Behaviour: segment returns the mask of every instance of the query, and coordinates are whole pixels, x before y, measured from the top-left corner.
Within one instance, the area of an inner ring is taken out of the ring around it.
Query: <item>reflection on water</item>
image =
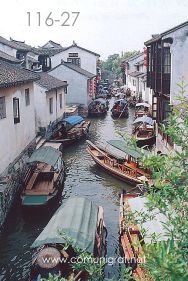
[[[83,141],[75,146],[67,148],[64,154],[64,158],[66,165],[67,173],[64,191],[61,200],[65,200],[71,196],[84,196],[90,199],[100,205],[104,207],[105,222],[108,231],[107,242],[107,256],[115,258],[119,256],[119,240],[118,227],[119,205],[119,195],[123,189],[129,190],[130,186],[112,177],[96,166],[91,158],[86,151],[86,143]],[[47,223],[55,210],[48,211],[40,217],[37,213],[31,217],[23,217],[19,200],[15,205],[8,221],[6,229],[1,237],[0,246],[0,254],[1,258],[0,263],[1,271],[0,276],[0,280],[13,281],[24,280],[28,274],[31,260],[30,245],[36,238]],[[128,119],[111,119],[110,109],[106,118],[98,119],[91,119],[91,127],[89,139],[97,144],[109,139],[119,138],[115,131],[130,134],[132,129],[133,112],[131,111]],[[105,266],[105,273],[106,277],[119,276],[119,264]]]

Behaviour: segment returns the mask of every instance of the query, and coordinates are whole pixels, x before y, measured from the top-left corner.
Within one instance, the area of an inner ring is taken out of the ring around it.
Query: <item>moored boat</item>
[[[151,146],[155,144],[156,140],[155,127],[155,123],[153,119],[149,117],[145,116],[142,116],[142,117],[135,118],[137,119],[133,122],[134,127],[135,126],[133,130],[133,135],[136,139],[136,142],[138,147],[142,147],[146,145],[149,146]]]
[[[98,98],[94,100],[89,104],[88,109],[88,113],[90,117],[98,117],[106,115],[108,110],[108,106],[109,104],[107,100],[103,98]]]
[[[135,106],[135,118],[145,116],[145,115],[149,117],[151,116],[150,109],[150,105],[147,103],[137,103]]]
[[[65,175],[64,168],[64,162],[62,157],[62,153],[58,150],[54,148],[50,147],[42,147],[34,151],[28,161],[28,165],[30,166],[30,171],[27,175],[24,182],[25,186],[22,192],[21,196],[22,202],[22,206],[25,208],[33,209],[33,208],[46,206],[56,199],[59,193],[63,188],[63,183]]]
[[[121,244],[126,265],[130,266],[132,269],[132,274],[135,280],[139,281],[146,280],[154,281],[154,279],[149,276],[149,272],[145,269],[144,265],[146,261],[145,256],[144,250],[146,245],[153,243],[154,234],[158,242],[167,240],[168,236],[166,232],[165,224],[169,223],[167,219],[157,208],[151,211],[148,207],[148,201],[146,197],[141,197],[137,194],[121,193],[120,206],[119,225],[120,231],[120,244]],[[141,214],[149,219],[141,225],[135,222],[134,218],[138,220],[142,221]],[[145,235],[142,235],[141,229],[144,229]]]
[[[123,181],[131,185],[135,185],[141,183],[145,180],[149,180],[151,176],[149,171],[144,169],[139,166],[139,159],[142,155],[140,151],[128,146],[126,146],[124,142],[120,140],[111,140],[107,142],[118,150],[114,151],[111,146],[108,150],[107,147],[103,149],[95,145],[87,139],[87,151],[91,156],[97,165],[98,165],[113,176],[114,176]]]
[[[117,99],[119,100],[115,100],[114,104],[112,110],[111,108],[112,116],[115,118],[121,118],[126,117],[127,119],[129,115],[128,104],[127,100],[123,99]]]
[[[63,144],[63,146],[67,146],[76,142],[77,142],[87,136],[89,129],[90,125],[90,121],[86,121],[83,117],[74,115],[76,116],[71,116],[61,120],[57,122],[52,123],[49,127],[46,134],[46,139],[47,141],[58,142]]]
[[[106,253],[106,243],[105,241],[107,233],[104,222],[103,208],[95,204],[86,198],[82,197],[68,198],[59,208],[41,233],[31,246],[34,251],[33,255],[29,281],[42,280],[50,274],[64,278],[64,280],[77,280],[84,281],[88,280],[89,273],[83,269],[75,270],[74,266],[79,256],[78,249],[92,255],[96,258],[103,257]]]

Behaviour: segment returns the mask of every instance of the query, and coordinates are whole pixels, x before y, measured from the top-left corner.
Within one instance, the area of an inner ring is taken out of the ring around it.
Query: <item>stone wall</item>
[[[29,168],[26,164],[27,160],[35,149],[36,147],[36,142],[34,139],[22,152],[7,168],[0,176],[0,231],[4,225],[5,222],[8,214],[14,201],[19,194],[23,187],[24,180],[26,176],[29,172]]]

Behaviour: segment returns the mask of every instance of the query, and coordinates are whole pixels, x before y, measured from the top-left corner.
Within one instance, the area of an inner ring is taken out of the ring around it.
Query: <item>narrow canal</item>
[[[118,215],[119,217],[119,195],[123,189],[130,190],[129,186],[107,174],[98,167],[95,164],[86,151],[86,144],[84,141],[69,148],[64,153],[64,159],[66,164],[67,174],[64,191],[61,201],[72,196],[84,196],[104,207],[105,223],[108,231],[107,242],[107,256],[114,259],[119,256]],[[33,217],[25,216],[20,208],[20,203],[18,199],[9,217],[7,226],[0,238],[0,280],[5,281],[17,281],[25,280],[28,274],[31,260],[30,246],[42,230],[54,213],[55,209],[40,216],[36,213]],[[130,134],[132,130],[133,115],[133,111],[129,110],[129,119],[112,119],[111,114],[109,109],[108,115],[101,119],[91,119],[90,133],[88,138],[95,143],[101,143],[109,139],[119,138],[117,131]],[[107,265],[105,269],[105,275],[107,278],[118,277],[120,269],[118,263],[111,265]],[[113,99],[110,103],[112,106]]]

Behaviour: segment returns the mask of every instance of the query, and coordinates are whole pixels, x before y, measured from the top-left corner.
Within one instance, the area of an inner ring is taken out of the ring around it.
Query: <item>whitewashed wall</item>
[[[81,63],[80,67],[94,74],[96,74],[97,66],[97,60],[100,58],[96,56],[75,46],[61,52],[51,57],[52,65],[52,69],[61,63],[61,60],[63,60],[67,62],[67,58],[69,58],[69,53],[78,53],[78,57],[81,59]]]
[[[88,78],[81,74],[77,73],[77,72],[70,69],[62,64],[56,68],[50,71],[49,74],[61,80],[66,81],[67,81],[68,85],[68,91],[66,99],[67,104],[82,104],[87,106],[91,99],[88,95]]]
[[[1,51],[10,55],[16,58],[16,54],[17,50],[10,47],[1,43],[0,44],[0,49]]]
[[[21,153],[24,149],[35,137],[35,125],[34,102],[33,85],[31,82],[30,84],[26,84],[22,86],[17,87],[13,87],[5,89],[0,89],[0,97],[5,96],[6,108],[6,118],[0,120],[0,173],[4,171],[7,166]],[[20,106],[20,123],[14,125],[13,108],[13,98],[19,98]],[[30,105],[26,106],[25,103],[25,89],[29,87],[30,95]]]
[[[41,87],[39,84],[35,83],[34,86],[35,107],[36,121],[36,131],[39,131],[39,127],[44,127],[46,128],[49,124],[49,123],[54,121],[60,117],[62,117],[65,112],[66,102],[66,95],[63,88],[62,89],[58,89],[56,94],[56,90],[51,91],[48,93],[46,93],[46,88]],[[53,112],[51,115],[49,108],[50,108],[49,103],[49,99],[53,97]],[[59,97],[61,93],[62,95],[62,108],[60,108],[60,99]]]
[[[183,76],[186,81],[188,84],[188,25],[184,27],[173,32],[168,34],[161,39],[164,39],[169,37],[173,38],[173,42],[170,48],[171,54],[171,88],[170,98],[171,102],[175,102],[175,97],[179,92],[179,88],[177,85],[180,81]]]

